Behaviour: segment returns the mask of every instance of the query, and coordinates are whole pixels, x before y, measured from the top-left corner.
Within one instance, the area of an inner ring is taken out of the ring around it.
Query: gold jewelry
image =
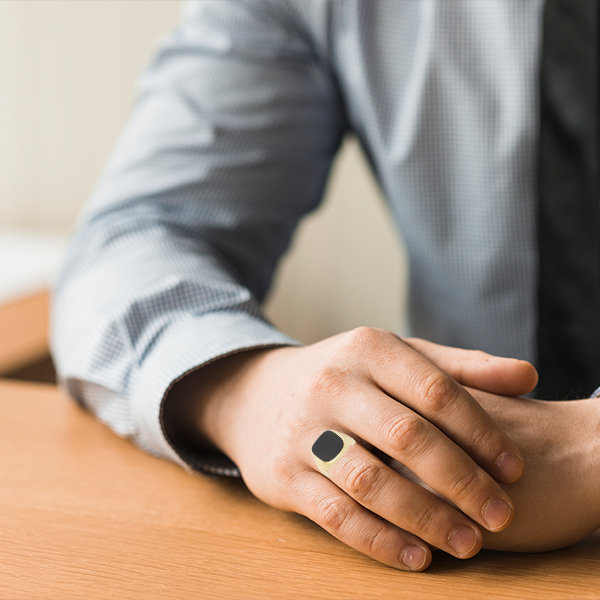
[[[313,445],[312,452],[315,462],[318,468],[325,476],[329,477],[329,472],[334,465],[351,445],[356,443],[354,439],[346,434],[332,430],[328,430],[321,435]]]

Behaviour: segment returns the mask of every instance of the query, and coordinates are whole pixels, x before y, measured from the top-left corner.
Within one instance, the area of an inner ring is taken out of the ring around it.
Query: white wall
[[[160,36],[177,22],[181,2],[174,0],[155,1],[123,0],[116,1],[6,0],[0,1],[0,225],[68,232],[90,192],[117,135],[126,119],[132,103],[136,76],[147,61]],[[383,203],[354,141],[347,143],[335,167],[323,209],[308,217],[300,228],[290,253],[284,260],[268,304],[268,314],[288,333],[307,343],[364,323],[396,330],[402,327],[406,272],[404,255],[386,218]]]
[[[97,177],[108,152],[125,120],[133,98],[135,76],[146,60],[159,35],[176,23],[180,2],[17,0],[0,1],[0,223],[68,228]]]
[[[269,315],[288,333],[303,341],[310,342],[361,325],[381,327],[402,333],[404,328],[407,267],[404,249],[400,244],[379,191],[356,142],[351,138],[346,143],[333,169],[323,207],[307,217],[300,227],[290,253],[284,259],[269,304]]]

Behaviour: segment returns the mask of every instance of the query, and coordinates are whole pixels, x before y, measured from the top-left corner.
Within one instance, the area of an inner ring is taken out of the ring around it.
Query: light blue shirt
[[[126,436],[147,451],[190,468],[236,476],[237,469],[182,458],[164,436],[160,407],[172,383],[194,368],[239,349],[297,343],[265,321],[261,307],[277,263],[302,216],[318,206],[333,159],[344,135],[351,131],[361,140],[410,254],[410,333],[437,342],[535,361],[537,249],[535,236],[536,150],[538,135],[538,74],[542,0],[296,0],[202,1],[185,3],[180,24],[166,39],[141,77],[135,106],[97,187],[79,217],[54,293],[51,323],[51,347],[61,387],[120,435]]]

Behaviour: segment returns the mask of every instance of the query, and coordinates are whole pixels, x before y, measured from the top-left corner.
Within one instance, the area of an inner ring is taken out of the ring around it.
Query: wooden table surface
[[[437,552],[432,566],[424,573],[404,573],[385,566],[342,544],[307,518],[268,507],[251,495],[241,480],[223,478],[214,480],[192,475],[166,461],[151,457],[109,431],[52,385],[0,380],[0,598],[20,599],[119,598],[220,598],[340,598],[489,599],[502,598],[600,598],[600,533],[566,549],[543,554],[513,554],[483,551],[472,560],[462,561]]]
[[[46,288],[37,292],[25,295],[5,304],[0,304],[0,375],[4,375],[11,371],[40,359],[48,354],[48,327],[50,304],[50,292]]]

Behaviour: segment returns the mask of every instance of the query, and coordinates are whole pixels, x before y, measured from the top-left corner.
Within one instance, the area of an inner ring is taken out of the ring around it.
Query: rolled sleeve
[[[287,248],[299,219],[319,204],[331,164],[347,126],[338,91],[325,60],[316,53],[304,25],[292,22],[287,3],[259,1],[241,2],[187,2],[178,28],[164,39],[140,80],[134,109],[92,194],[80,214],[52,295],[50,342],[60,386],[118,434],[129,438],[148,452],[203,472],[211,472],[208,462],[184,459],[165,437],[161,421],[161,406],[171,385],[188,372],[219,357],[244,349],[297,344],[267,321],[261,309],[278,261]],[[238,475],[233,463],[213,472]]]
[[[201,472],[237,476],[239,472],[233,463],[221,454],[195,456],[172,446],[166,438],[162,420],[162,406],[170,387],[185,374],[213,360],[239,351],[261,347],[272,347],[299,344],[294,340],[284,335],[262,320],[242,312],[214,312],[199,318],[184,318],[175,322],[162,337],[161,341],[146,358],[140,372],[140,381],[132,398],[132,415],[135,422],[139,424],[139,444],[150,452],[158,452],[164,457]]]

